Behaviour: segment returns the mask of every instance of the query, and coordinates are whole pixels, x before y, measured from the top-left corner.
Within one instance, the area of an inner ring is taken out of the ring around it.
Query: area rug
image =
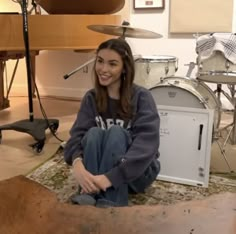
[[[157,180],[142,194],[134,195],[130,195],[129,201],[129,205],[152,205],[159,204],[164,205],[175,204],[181,201],[185,201],[198,200],[203,199],[212,195],[217,194],[228,192],[236,193],[236,174],[234,173],[226,174],[228,173],[217,174],[215,173],[210,175],[209,184],[208,188],[186,185],[180,184]],[[78,188],[72,172],[71,167],[67,165],[64,161],[63,156],[63,148],[59,148],[55,155],[50,159],[40,166],[31,171],[26,177],[30,179],[39,183],[55,193],[56,193],[58,199],[63,202],[70,202],[70,196],[77,192]]]

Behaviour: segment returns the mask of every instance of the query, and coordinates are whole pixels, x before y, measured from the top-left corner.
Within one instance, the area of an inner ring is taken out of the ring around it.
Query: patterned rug
[[[163,205],[174,204],[183,201],[198,200],[216,194],[227,192],[231,192],[236,193],[236,173],[230,174],[210,174],[209,184],[208,188],[199,187],[179,184],[157,180],[142,194],[134,195],[130,195],[129,204],[132,205],[144,205],[142,204],[150,205],[159,204]],[[50,190],[56,193],[59,201],[64,202],[69,202],[70,196],[76,192],[78,187],[72,173],[71,167],[67,165],[64,161],[63,156],[63,150],[61,147],[54,156],[42,165],[30,172],[26,177],[37,182],[41,184]]]

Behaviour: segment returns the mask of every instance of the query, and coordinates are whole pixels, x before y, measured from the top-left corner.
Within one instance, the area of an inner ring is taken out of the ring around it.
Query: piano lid
[[[49,14],[112,14],[117,12],[123,8],[125,3],[125,0],[41,0],[37,3]]]

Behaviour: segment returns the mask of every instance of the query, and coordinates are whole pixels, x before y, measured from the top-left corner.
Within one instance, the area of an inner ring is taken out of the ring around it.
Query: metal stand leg
[[[223,156],[228,168],[231,173],[234,172],[230,166],[226,155],[225,150],[226,145],[229,140],[231,141],[231,144],[236,144],[236,130],[235,126],[236,122],[236,104],[234,100],[234,97],[230,97],[229,94],[222,90],[222,84],[217,84],[217,89],[214,91],[216,94],[219,102],[221,103],[220,97],[221,99],[221,93],[227,98],[234,107],[234,112],[233,119],[232,123],[231,123],[224,127],[218,129],[217,134],[221,133],[224,130],[228,130],[228,132],[223,143],[224,144],[220,144],[219,139],[218,135],[217,138],[216,142],[219,147],[220,150],[222,155]],[[232,92],[231,93],[232,95]]]
[[[223,156],[227,165],[230,172],[233,173],[234,172],[231,168],[229,163],[227,159],[227,157],[225,153],[225,148],[224,150],[225,145],[223,145],[223,148],[220,144],[219,141],[216,141],[220,149],[221,153]]]
[[[230,126],[229,134],[226,139],[226,143],[230,138],[231,144],[235,145],[236,143],[236,130],[235,126],[236,122],[236,103],[234,99],[234,96],[232,97],[226,92],[223,90],[222,89],[222,84],[217,84],[217,88],[214,92],[214,94],[215,92],[219,102],[221,103],[220,97],[221,99],[221,93],[225,96],[234,107],[234,110],[233,119],[232,123],[220,129],[218,129],[218,132],[222,132],[224,130],[229,128]],[[232,95],[232,90],[231,93]]]

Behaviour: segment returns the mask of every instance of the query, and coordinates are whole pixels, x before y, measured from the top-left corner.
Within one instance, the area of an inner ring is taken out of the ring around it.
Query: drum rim
[[[150,56],[143,56],[139,58],[138,58],[134,61],[149,61],[150,59],[150,62],[154,62],[154,60],[160,62],[168,62],[172,61],[174,62],[178,60],[178,58],[174,56],[164,55],[154,55]]]

